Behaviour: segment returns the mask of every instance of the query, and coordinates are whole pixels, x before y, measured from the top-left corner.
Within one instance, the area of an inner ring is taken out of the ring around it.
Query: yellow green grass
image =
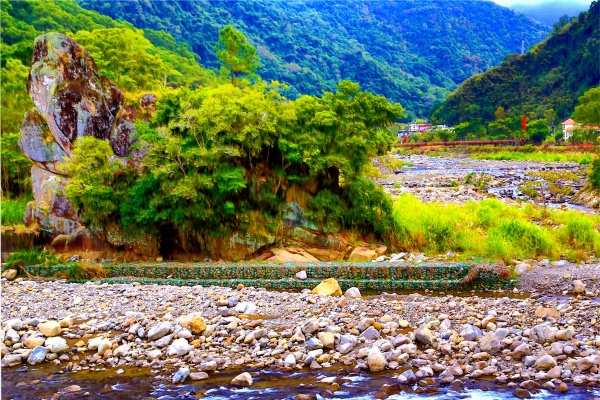
[[[473,159],[496,160],[510,160],[521,161],[544,162],[575,162],[581,164],[590,164],[592,160],[592,153],[570,152],[562,152],[560,153],[554,152],[532,151],[534,152],[510,151],[498,151],[500,152],[488,153],[474,153],[469,156]]]
[[[529,258],[547,258],[554,259],[565,257],[572,261],[581,260],[592,254],[600,255],[600,216],[583,214],[579,212],[548,209],[527,204],[523,206],[507,205],[495,199],[488,199],[481,202],[469,202],[463,205],[436,203],[423,203],[411,195],[405,194],[396,199],[394,205],[395,241],[398,246],[407,250],[416,250],[431,254],[439,254],[448,251],[458,252],[465,256],[475,256],[493,260],[502,259],[506,261]]]

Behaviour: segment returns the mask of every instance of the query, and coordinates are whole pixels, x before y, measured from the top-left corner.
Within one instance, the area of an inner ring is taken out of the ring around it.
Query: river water
[[[60,373],[60,366],[43,365],[29,368],[25,372],[15,367],[2,369],[2,399],[49,399],[59,393],[59,398],[115,399],[120,400],[147,399],[239,399],[294,400],[297,394],[314,394],[319,399],[329,398],[348,399],[423,399],[514,399],[514,389],[497,385],[492,381],[467,381],[465,388],[441,387],[429,378],[430,386],[423,388],[416,385],[388,388],[388,397],[381,391],[382,385],[395,385],[394,373],[390,371],[375,374],[367,372],[343,374],[338,390],[333,391],[329,384],[318,382],[324,377],[336,376],[337,369],[288,372],[261,370],[245,370],[253,374],[254,384],[249,388],[236,389],[228,383],[243,370],[231,370],[215,373],[207,380],[176,385],[155,379],[150,370],[130,368],[121,375],[116,375],[116,369],[107,369],[99,372],[81,371],[74,374]],[[570,391],[559,395],[561,400],[600,399],[600,388],[570,387]],[[556,392],[542,390],[531,395],[534,399],[559,398]],[[75,384],[81,387],[81,391],[73,393],[61,393],[62,389]]]

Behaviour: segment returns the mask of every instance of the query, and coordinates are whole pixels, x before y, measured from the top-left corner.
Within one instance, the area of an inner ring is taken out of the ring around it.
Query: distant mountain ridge
[[[494,120],[497,108],[502,107],[508,116],[526,115],[533,119],[543,118],[546,111],[553,110],[559,118],[565,119],[572,113],[578,97],[591,87],[600,85],[600,6],[597,0],[591,3],[589,11],[581,13],[578,17],[552,33],[547,40],[531,48],[529,52],[523,55],[510,55],[498,66],[468,79],[439,106],[432,114],[433,121],[453,125],[463,122],[468,122],[479,118],[484,122]]]
[[[542,4],[530,4],[527,2],[520,4],[515,4],[507,7],[522,14],[526,15],[551,27],[563,16],[566,15],[572,17],[579,15],[582,11],[586,11],[589,7],[589,4],[578,3],[570,0],[556,0],[558,1],[549,2]]]
[[[442,99],[468,77],[497,65],[506,54],[519,52],[523,40],[527,48],[543,39],[549,31],[548,27],[489,1],[458,1],[410,0],[404,1],[382,0],[369,1],[359,0],[301,1],[297,0],[229,1],[202,0],[180,1],[137,0],[114,2],[78,0],[80,5],[117,19],[129,21],[137,27],[165,30],[181,41],[186,41],[200,57],[203,65],[213,68],[218,67],[213,47],[218,37],[218,30],[228,23],[243,31],[258,49],[263,67],[258,72],[264,79],[281,81],[291,86],[287,96],[295,97],[300,94],[319,94],[325,90],[332,90],[340,79],[351,79],[359,82],[363,88],[399,102],[415,116],[425,116],[434,102]]]

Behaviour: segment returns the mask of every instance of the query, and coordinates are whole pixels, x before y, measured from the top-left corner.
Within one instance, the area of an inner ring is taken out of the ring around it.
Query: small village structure
[[[569,118],[561,123],[562,127],[563,138],[565,142],[571,140],[573,136],[573,132],[578,129],[587,130],[595,130],[600,134],[600,126],[589,126],[591,125],[582,126],[582,124],[578,123],[571,118]]]

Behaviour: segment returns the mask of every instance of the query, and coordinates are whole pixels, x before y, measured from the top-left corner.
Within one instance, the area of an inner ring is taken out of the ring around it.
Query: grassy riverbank
[[[579,212],[548,209],[527,204],[521,207],[508,205],[492,198],[478,203],[470,202],[463,205],[435,203],[423,203],[411,195],[401,195],[394,203],[394,218],[396,226],[396,241],[406,249],[423,251],[427,254],[437,254],[449,251],[459,252],[464,255],[495,259],[535,258],[542,257],[552,258],[565,257],[571,261],[580,261],[590,255],[600,255],[600,234],[596,227],[600,225],[600,216],[583,214]]]
[[[422,202],[410,194],[404,194],[394,200],[393,211],[390,219],[392,248],[405,251],[422,252],[429,256],[444,254],[449,251],[457,253],[460,258],[475,257],[494,261],[499,260],[546,258],[552,259],[565,258],[573,262],[600,256],[600,215],[591,215],[571,210],[550,209],[529,204],[520,205],[507,205],[496,199],[489,199],[479,202],[472,201],[464,204],[426,203]],[[24,265],[37,264],[28,259],[37,257],[37,250],[32,250],[13,254],[14,258],[6,261],[18,261],[25,257]],[[7,202],[11,206],[2,209],[9,217],[16,220],[12,213],[19,203]],[[43,264],[54,264],[58,262],[58,258],[41,257]]]
[[[524,161],[539,162],[575,162],[579,164],[586,165],[591,163],[594,157],[600,156],[600,150],[598,146],[594,147],[540,146],[535,146],[528,145],[524,146],[517,146],[505,147],[491,146],[449,147],[431,146],[416,148],[406,148],[398,147],[394,148],[394,152],[405,155],[412,154],[422,154],[432,156],[440,156],[449,157],[461,155],[468,156],[473,159],[488,160]]]
[[[501,151],[497,152],[493,152],[473,153],[469,156],[474,159],[493,160],[531,161],[536,162],[574,162],[585,165],[590,164],[593,157],[591,153],[569,152],[551,152],[535,151],[531,152],[515,151]]]

